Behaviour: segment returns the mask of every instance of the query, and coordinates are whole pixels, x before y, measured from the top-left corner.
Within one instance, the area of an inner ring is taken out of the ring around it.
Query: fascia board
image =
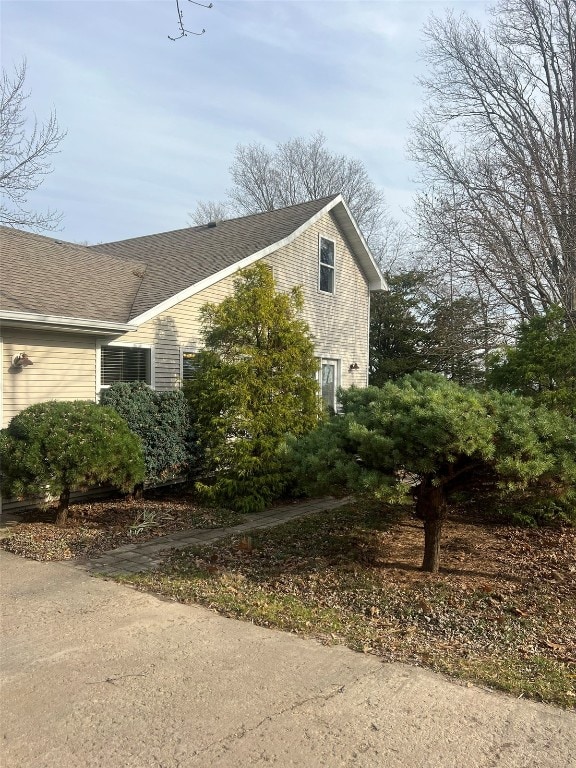
[[[331,201],[288,236],[204,279],[190,286],[143,313],[131,319],[131,324],[140,325],[205,289],[245,268],[250,266],[257,261],[268,256],[291,243],[339,203],[343,202],[342,196],[339,195]]]
[[[7,325],[13,324],[38,328],[50,328],[91,333],[117,334],[136,330],[136,326],[132,323],[120,323],[83,318],[50,315],[3,310],[0,313],[0,321]]]
[[[371,291],[382,290],[390,290],[387,282],[373,256],[369,247],[345,201],[341,197],[340,201],[343,209],[347,215],[347,219],[353,228],[351,232],[347,232],[353,245],[354,251],[359,262],[363,268],[368,278],[368,286]],[[335,210],[336,219],[340,218]],[[345,223],[339,220],[340,225]],[[348,229],[344,225],[343,229]]]

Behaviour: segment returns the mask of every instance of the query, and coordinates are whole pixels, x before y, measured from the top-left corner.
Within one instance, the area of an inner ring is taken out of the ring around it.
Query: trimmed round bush
[[[141,440],[131,432],[126,422],[115,410],[84,401],[48,401],[31,406],[14,417],[7,428],[0,433],[1,488],[5,494],[16,497],[49,495],[59,497],[57,524],[65,524],[71,491],[81,490],[101,484],[108,483],[126,492],[142,481],[144,474],[144,461]]]

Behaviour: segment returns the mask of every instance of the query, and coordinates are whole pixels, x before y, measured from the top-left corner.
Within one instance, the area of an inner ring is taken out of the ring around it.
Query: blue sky
[[[322,130],[330,150],[363,160],[374,182],[384,191],[392,212],[400,217],[411,201],[416,170],[405,155],[410,123],[422,102],[417,77],[422,71],[422,26],[431,12],[442,14],[447,7],[482,17],[486,4],[475,0],[342,1],[338,0],[215,0],[211,10],[180,0],[187,28],[207,33],[171,42],[167,37],[178,33],[175,0],[1,0],[2,66],[7,70],[26,56],[28,68],[29,105],[41,121],[54,107],[60,124],[68,132],[54,161],[55,170],[30,199],[35,208],[57,207],[64,215],[60,237],[75,241],[102,242],[183,227],[198,200],[222,200],[230,183],[228,171],[237,143],[259,142],[269,145]]]

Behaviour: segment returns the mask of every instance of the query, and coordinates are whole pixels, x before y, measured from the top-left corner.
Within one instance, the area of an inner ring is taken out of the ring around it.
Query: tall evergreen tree
[[[234,285],[234,293],[218,305],[208,304],[202,310],[204,349],[198,356],[195,377],[185,385],[185,392],[196,416],[197,433],[204,456],[204,468],[211,481],[198,484],[199,491],[211,501],[230,505],[242,511],[259,511],[284,489],[287,474],[277,451],[287,434],[302,435],[315,427],[320,416],[320,402],[316,378],[317,366],[312,339],[307,325],[299,316],[303,301],[301,290],[297,288],[286,294],[277,292],[271,271],[262,263],[240,273]]]
[[[423,316],[427,302],[425,289],[426,283],[426,273],[414,270],[410,270],[387,276],[389,291],[375,293],[371,299],[370,340],[370,385],[381,386],[384,382],[397,379],[406,374],[427,368],[423,355],[426,338],[426,333]]]
[[[576,329],[560,307],[553,307],[546,314],[521,323],[518,328],[515,345],[508,347],[500,358],[494,357],[488,376],[488,384],[496,388],[529,396],[550,407],[561,410],[576,418]]]

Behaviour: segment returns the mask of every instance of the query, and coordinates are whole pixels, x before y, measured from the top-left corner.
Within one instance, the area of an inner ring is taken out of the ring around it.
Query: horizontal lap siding
[[[317,355],[341,360],[342,385],[347,387],[354,383],[363,387],[367,380],[368,358],[367,340],[369,297],[366,279],[353,257],[341,232],[331,214],[327,214],[291,244],[279,250],[264,260],[273,267],[278,290],[285,292],[298,285],[303,285],[305,300],[303,317],[309,324],[314,338]],[[143,324],[136,332],[130,332],[116,339],[117,343],[127,342],[153,345],[155,352],[155,386],[157,390],[166,391],[179,386],[180,368],[180,351],[183,346],[197,347],[201,341],[200,309],[206,302],[219,303],[233,292],[234,275],[224,279],[194,296],[183,301]],[[336,252],[335,295],[326,295],[318,292],[318,234],[335,241]],[[360,366],[356,373],[348,373],[349,365],[355,362]]]
[[[95,341],[93,337],[63,333],[34,331],[2,327],[1,334],[3,345],[2,375],[3,391],[3,426],[7,425],[12,417],[30,405],[48,400],[70,400],[81,399],[95,401],[95,374],[96,368]],[[11,367],[12,358],[24,351],[34,364],[18,370]]]
[[[308,323],[314,337],[316,352],[319,357],[333,358],[341,360],[341,385],[346,388],[352,385],[365,386],[367,382],[368,364],[368,338],[369,292],[366,278],[352,255],[345,239],[332,216],[329,212],[294,242],[271,255],[267,260],[273,267],[276,283],[279,290],[286,291],[296,285],[301,285],[304,293],[304,306],[303,317]],[[319,235],[335,242],[335,291],[333,295],[321,293],[318,289],[319,266],[318,261]],[[349,365],[356,362],[360,368],[354,372],[349,372]]]
[[[182,347],[197,347],[201,341],[200,326],[200,310],[207,302],[220,303],[224,298],[232,293],[234,276],[223,280],[194,296],[181,302],[140,326],[136,332],[130,332],[116,339],[116,343],[128,342],[154,345],[155,363],[155,388],[161,392],[179,387],[180,367],[180,351]]]

